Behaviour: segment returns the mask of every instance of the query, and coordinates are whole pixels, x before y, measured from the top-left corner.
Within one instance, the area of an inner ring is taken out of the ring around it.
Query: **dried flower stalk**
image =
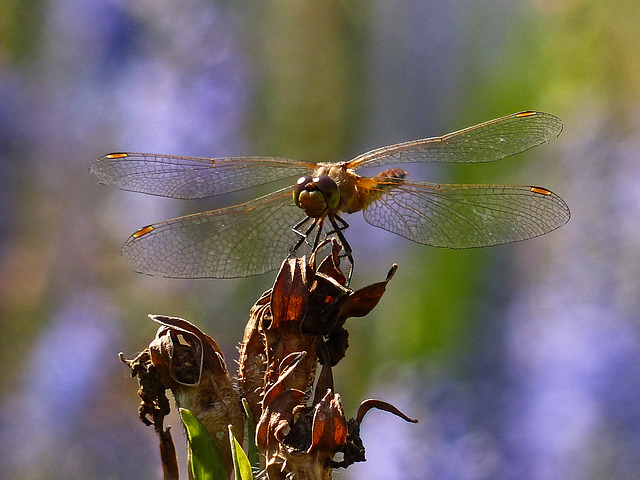
[[[154,425],[160,438],[161,450],[169,450],[170,432],[162,427],[164,417],[168,412],[168,401],[164,395],[165,388],[171,390],[178,406],[189,409],[206,427],[221,453],[228,475],[233,467],[227,434],[228,424],[237,439],[244,439],[245,422],[240,399],[246,399],[251,414],[257,421],[254,440],[260,454],[260,475],[271,480],[290,479],[326,480],[331,478],[333,468],[346,467],[355,462],[364,460],[364,449],[359,433],[364,414],[371,408],[379,408],[395,414],[408,421],[413,421],[387,403],[377,400],[364,400],[355,418],[347,421],[340,398],[334,387],[332,369],[345,355],[348,345],[348,331],[343,327],[347,318],[365,316],[377,305],[396,269],[395,264],[385,280],[357,290],[350,289],[339,267],[339,244],[335,244],[332,253],[316,268],[315,257],[286,259],[282,265],[272,289],[264,293],[252,308],[241,345],[236,386],[229,375],[222,353],[215,341],[186,320],[170,317],[150,315],[161,326],[149,347],[134,360],[126,361],[140,381],[140,417],[146,424]],[[169,453],[163,460],[166,478],[177,478],[177,466]],[[333,460],[340,451],[343,458],[339,461]]]

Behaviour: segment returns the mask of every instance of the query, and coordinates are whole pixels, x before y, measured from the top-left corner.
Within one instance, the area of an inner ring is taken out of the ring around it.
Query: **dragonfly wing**
[[[299,237],[292,231],[292,227],[304,214],[293,202],[290,186],[245,204],[186,216],[158,223],[141,229],[130,237],[123,247],[123,255],[134,263],[137,271],[151,275],[179,278],[228,278],[243,277],[267,272],[276,269],[287,256]],[[309,253],[303,250],[300,255]]]
[[[363,214],[368,223],[422,244],[440,247],[456,248],[469,248],[503,244],[532,238],[549,232],[565,224],[570,219],[570,211],[562,199],[550,191],[540,187],[505,185],[441,185],[424,182],[405,182],[401,185],[387,186],[388,190],[365,208]]]
[[[402,163],[433,162],[473,163],[491,162],[517,154],[544,143],[548,143],[550,139],[558,136],[562,130],[562,121],[553,115],[539,112],[528,111],[514,114],[487,122],[439,137],[416,140],[379,148],[363,154],[348,162],[347,167],[352,169]]]
[[[121,189],[173,198],[186,199],[202,198],[240,190],[282,179],[291,178],[309,173],[315,168],[315,164],[291,159],[274,157],[245,157],[207,158],[161,155],[140,153],[113,153],[104,156],[94,162],[90,168],[90,173],[95,174],[101,183],[118,185]]]

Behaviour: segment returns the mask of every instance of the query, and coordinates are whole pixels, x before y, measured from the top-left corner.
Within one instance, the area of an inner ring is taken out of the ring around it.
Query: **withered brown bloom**
[[[413,422],[392,406],[379,400],[367,400],[363,402],[355,419],[346,420],[339,394],[335,391],[332,370],[346,354],[349,336],[344,324],[348,318],[365,316],[377,305],[396,269],[394,264],[385,280],[357,290],[348,287],[346,278],[339,267],[339,243],[318,267],[314,257],[288,259],[283,262],[272,289],[264,293],[252,308],[241,345],[236,387],[228,373],[222,353],[214,340],[186,320],[160,316],[150,316],[162,326],[148,348],[134,360],[127,362],[140,381],[142,403],[139,416],[147,423],[155,425],[159,435],[163,434],[162,419],[168,412],[168,402],[164,396],[164,389],[170,389],[178,405],[189,409],[206,427],[222,454],[228,474],[233,470],[226,426],[230,424],[237,439],[244,439],[245,423],[240,400],[246,398],[251,415],[257,422],[254,438],[244,440],[255,443],[260,454],[260,476],[271,479],[330,479],[334,467],[346,467],[355,462],[364,460],[364,448],[358,432],[363,416],[371,408],[381,408]],[[165,472],[174,467],[165,465]]]
[[[168,412],[168,400],[165,403],[164,390],[171,390],[177,406],[188,409],[205,425],[218,449],[228,472],[232,471],[232,460],[229,442],[227,436],[227,426],[232,425],[234,435],[242,440],[244,433],[244,420],[241,404],[234,385],[225,365],[223,354],[214,340],[188,321],[178,318],[155,315],[149,317],[161,325],[154,339],[146,350],[135,359],[127,362],[133,370],[134,375],[138,375],[141,384],[140,395],[143,401],[139,410],[143,422],[156,425],[156,432],[164,417]],[[154,388],[150,395],[146,390],[144,385],[154,378]],[[159,411],[155,404],[162,404],[164,408]],[[164,441],[161,437],[161,450]]]

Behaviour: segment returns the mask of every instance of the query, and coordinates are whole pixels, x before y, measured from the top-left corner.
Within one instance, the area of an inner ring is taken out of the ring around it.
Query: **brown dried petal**
[[[267,324],[271,324],[270,309],[270,290],[258,300],[251,310],[248,322],[245,328],[243,340],[240,347],[238,373],[237,379],[240,396],[246,399],[254,419],[259,419],[261,414],[260,404],[264,391],[265,373],[267,367],[266,363],[265,338],[261,326],[265,319]]]
[[[295,258],[286,261],[278,274],[271,296],[271,309],[273,316],[273,322],[264,330],[265,338],[265,351],[267,356],[265,382],[265,389],[269,387],[279,380],[279,366],[286,357],[293,352],[307,352],[307,356],[300,362],[300,366],[287,377],[286,384],[287,388],[306,390],[313,380],[313,376],[317,362],[315,353],[316,337],[301,334],[301,323],[307,314],[308,300],[307,270],[309,269],[304,259]]]
[[[284,322],[294,322],[299,323],[306,313],[308,297],[307,274],[308,267],[306,263],[305,259],[292,258],[284,262],[277,276],[271,295],[271,310],[273,318],[273,324],[270,328],[280,328]]]
[[[307,352],[294,352],[285,358],[281,364],[281,371],[275,383],[268,388],[262,400],[263,408],[269,406],[272,400],[287,389],[287,383],[292,383],[291,381],[287,382],[293,375],[295,370],[307,356]]]
[[[307,452],[327,452],[327,458],[331,458],[345,443],[347,439],[347,424],[342,407],[339,394],[333,394],[329,389],[323,398],[315,407],[312,428],[312,443]]]
[[[226,372],[226,367],[222,352],[214,339],[207,335],[194,325],[181,318],[156,315],[148,315],[152,320],[162,325],[156,334],[156,338],[150,345],[153,364],[160,368],[163,374],[168,374],[171,380],[181,385],[194,386],[199,383],[203,368],[213,371]],[[172,382],[166,378],[167,385],[171,386]]]
[[[334,279],[323,274],[317,274],[315,277],[310,289],[309,296],[308,312],[301,327],[306,334],[327,335],[338,323],[341,316],[344,303],[353,291],[341,285]]]
[[[256,303],[251,310],[247,324],[244,330],[244,337],[240,346],[240,354],[238,360],[238,386],[240,397],[246,399],[253,418],[258,419],[261,413],[260,404],[264,390],[264,379],[267,366],[266,361],[267,357],[265,352],[264,335],[260,328],[260,324],[266,315],[270,315],[269,296],[267,291]]]
[[[360,436],[360,429],[361,423],[366,413],[373,408],[383,410],[398,416],[408,422],[417,423],[418,421],[407,416],[394,406],[386,402],[375,399],[367,399],[362,402],[359,408],[355,419],[350,419],[347,424],[348,433],[345,444],[341,450],[343,453],[343,460],[338,462],[331,461],[330,466],[334,468],[346,468],[352,464],[358,462],[365,462],[365,449]]]
[[[282,392],[273,398],[269,405],[264,408],[262,415],[256,427],[256,444],[261,451],[268,450],[272,452],[279,449],[279,441],[276,435],[276,431],[281,435],[286,427],[290,425],[294,416],[295,407],[304,403],[306,398],[305,393],[299,390],[292,389]]]
[[[334,389],[334,384],[331,361],[330,355],[331,355],[326,343],[319,338],[317,349],[318,359],[322,367],[318,376],[315,389],[313,402],[312,405],[316,405],[321,399],[321,395],[324,395],[328,390],[333,391]]]
[[[339,255],[342,250],[342,246],[336,238],[332,238],[332,253],[326,257],[317,268],[317,272],[325,275],[337,281],[341,285],[346,285],[346,278],[339,266],[340,264]],[[310,263],[315,266],[315,253]]]
[[[350,295],[343,308],[340,314],[345,318],[366,316],[377,304],[385,291],[388,283],[393,277],[397,269],[397,265],[395,263],[389,271],[385,280],[362,288],[354,292]]]
[[[358,409],[356,417],[356,423],[361,424],[366,413],[373,408],[389,412],[399,417],[408,422],[414,423],[418,423],[418,420],[410,418],[393,405],[384,401],[376,399],[367,399],[362,401]]]

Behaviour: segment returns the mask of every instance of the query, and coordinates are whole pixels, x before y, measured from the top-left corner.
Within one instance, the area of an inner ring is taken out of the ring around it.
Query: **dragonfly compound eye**
[[[294,188],[293,195],[296,205],[303,209],[308,216],[312,218],[318,218],[324,216],[328,210],[336,208],[339,205],[340,195],[338,187],[334,180],[328,176],[324,175],[317,177],[303,176],[297,182]]]
[[[339,203],[340,197],[340,192],[338,187],[334,179],[327,175],[321,175],[321,176],[313,178],[313,181],[317,188],[322,194],[325,200],[328,209],[333,209],[337,207]]]
[[[304,208],[300,202],[300,194],[308,189],[308,185],[313,184],[313,179],[310,175],[306,175],[299,178],[296,183],[294,187],[293,194],[294,201],[299,208]]]

